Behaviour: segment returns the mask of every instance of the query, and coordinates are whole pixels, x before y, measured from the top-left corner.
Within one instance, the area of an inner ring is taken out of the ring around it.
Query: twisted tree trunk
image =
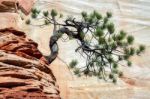
[[[58,87],[56,84],[56,80],[51,70],[48,66],[48,62],[47,61],[42,55],[37,48],[37,44],[31,40],[27,38],[23,32],[17,31],[13,29],[2,29],[4,30],[0,30],[0,98],[5,99],[10,99],[8,98],[15,99],[60,99]]]

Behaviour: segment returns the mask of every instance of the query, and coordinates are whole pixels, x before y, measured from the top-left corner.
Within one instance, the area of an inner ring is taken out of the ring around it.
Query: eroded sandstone
[[[5,99],[10,99],[8,98],[15,99],[17,98],[22,99],[60,99],[58,87],[56,83],[56,80],[51,70],[48,66],[47,61],[41,53],[37,48],[38,44],[27,38],[24,32],[19,31],[9,28],[7,29],[1,29],[0,32],[0,98]]]
[[[20,9],[23,13],[27,15],[28,13],[29,15],[30,10],[31,12],[32,7],[36,0],[0,0],[0,12],[16,12]]]

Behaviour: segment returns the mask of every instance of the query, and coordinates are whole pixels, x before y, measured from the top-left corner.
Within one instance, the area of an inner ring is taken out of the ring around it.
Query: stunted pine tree
[[[141,54],[145,50],[145,46],[143,45],[139,45],[139,47],[135,48],[133,46],[134,38],[132,35],[128,35],[125,31],[121,30],[120,32],[116,32],[114,23],[111,21],[112,13],[108,12],[107,12],[105,16],[101,15],[99,12],[95,11],[89,14],[85,12],[82,12],[80,18],[70,17],[62,19],[65,21],[61,22],[60,24],[59,19],[63,18],[63,14],[58,14],[53,8],[50,12],[48,11],[40,11],[36,9],[32,9],[32,13],[31,15],[33,19],[38,19],[43,20],[43,24],[37,25],[39,26],[43,26],[47,25],[52,24],[54,28],[53,30],[53,34],[50,38],[49,45],[50,51],[51,49],[51,54],[49,57],[49,63],[53,62],[56,58],[58,54],[58,46],[57,41],[64,35],[62,34],[66,34],[69,38],[77,40],[79,42],[79,46],[75,49],[75,52],[79,52],[80,54],[84,55],[86,59],[86,63],[84,67],[80,68],[76,66],[78,62],[74,60],[69,64],[71,69],[73,70],[75,74],[79,76],[84,75],[91,76],[95,76],[101,79],[107,80],[111,80],[112,82],[116,83],[118,77],[122,76],[124,74],[119,70],[119,66],[120,68],[122,62],[126,62],[128,67],[132,65],[132,62],[128,59],[132,56]],[[27,20],[26,23],[32,25],[33,25],[31,21],[32,20]]]

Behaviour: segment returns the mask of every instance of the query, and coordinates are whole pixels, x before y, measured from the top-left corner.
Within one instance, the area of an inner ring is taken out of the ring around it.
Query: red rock
[[[31,12],[32,7],[36,0],[18,0],[19,6],[19,7],[22,11],[23,12],[27,15],[28,13],[29,15],[30,10]]]
[[[50,98],[49,98],[44,93],[41,92],[35,93],[35,92],[24,92],[24,91],[21,91],[21,92],[6,93],[6,94],[4,94],[4,97],[5,99],[10,99],[11,98],[11,99],[16,99],[17,98],[17,99],[50,99]],[[52,99],[52,98],[51,99]]]
[[[6,28],[8,29],[1,29],[0,32],[0,94],[0,98],[5,99],[10,99],[8,98],[17,99],[15,98],[24,99],[60,99],[60,93],[57,84],[56,85],[56,80],[51,70],[48,66],[47,61],[45,58],[37,48],[38,47],[37,43],[36,43],[30,39],[27,38],[24,32],[18,31],[15,30],[11,28]]]
[[[29,15],[30,10],[31,12],[32,7],[36,0],[0,0],[0,12],[17,12],[18,9],[22,9],[20,10],[27,15],[28,13]]]
[[[46,59],[44,59],[42,54],[41,53],[37,48],[37,43],[36,43],[31,40],[27,38],[26,37],[24,33],[22,32],[16,31],[13,29],[3,29],[1,30],[0,31],[0,36],[1,34],[0,39],[1,37],[0,42],[1,40],[0,45],[0,49],[9,52],[16,54],[19,56],[20,56],[30,59],[35,59],[35,58],[44,60],[46,63]]]
[[[48,62],[47,61],[40,51],[37,49],[38,45],[38,44],[33,41],[32,40],[27,38],[24,32],[19,31],[15,30],[15,29],[18,29],[19,16],[16,12],[16,6],[22,10],[25,14],[29,13],[35,0],[0,0],[0,12],[5,12],[0,14],[1,25],[0,26],[0,94],[0,99],[52,99],[60,99],[60,97],[58,87],[56,83],[56,80],[51,70],[48,66]],[[13,27],[14,29],[13,29],[9,27]]]
[[[0,12],[16,12],[17,10],[17,0],[0,0]]]

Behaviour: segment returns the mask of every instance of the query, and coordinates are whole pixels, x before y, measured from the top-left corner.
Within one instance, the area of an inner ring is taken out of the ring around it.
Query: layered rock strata
[[[19,8],[23,13],[27,14],[25,15],[29,14],[30,10],[31,12],[32,6],[35,2],[37,0],[0,0],[0,12],[17,12]]]
[[[26,37],[25,33],[18,31],[8,28],[10,29],[1,29],[0,32],[0,99],[60,99],[58,87],[56,83],[56,80],[51,70],[48,66],[47,61],[37,48],[38,44],[34,42]]]

